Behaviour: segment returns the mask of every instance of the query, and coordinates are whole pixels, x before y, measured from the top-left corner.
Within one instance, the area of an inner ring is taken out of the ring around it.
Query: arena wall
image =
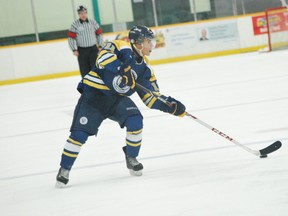
[[[150,57],[152,65],[178,61],[188,60],[232,54],[255,51],[267,46],[267,34],[255,34],[252,17],[264,15],[262,13],[242,16],[195,22],[163,26],[156,28],[152,28],[155,32],[157,40],[157,45]],[[70,50],[66,38],[58,40],[36,43],[8,46],[0,48],[0,57],[1,61],[0,68],[0,85],[12,84],[22,82],[75,75],[79,75],[77,59]],[[127,32],[119,32],[104,34],[105,41],[113,40],[117,37],[125,39]],[[204,30],[208,40],[199,40]]]

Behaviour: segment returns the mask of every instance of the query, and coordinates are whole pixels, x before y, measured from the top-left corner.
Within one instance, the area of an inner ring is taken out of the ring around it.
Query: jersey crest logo
[[[89,122],[88,121],[87,117],[84,116],[80,118],[80,124],[85,125]]]

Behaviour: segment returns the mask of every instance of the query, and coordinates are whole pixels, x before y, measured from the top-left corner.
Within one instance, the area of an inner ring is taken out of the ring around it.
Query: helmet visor
[[[151,40],[153,50],[155,47],[156,49],[156,42],[157,44],[155,37]]]

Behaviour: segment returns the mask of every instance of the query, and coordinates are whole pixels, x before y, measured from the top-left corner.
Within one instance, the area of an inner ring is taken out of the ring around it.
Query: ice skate
[[[142,175],[143,165],[140,163],[139,163],[137,159],[132,157],[127,156],[126,151],[126,146],[125,146],[122,148],[125,154],[126,163],[128,170],[129,168],[130,175],[135,176],[140,176]]]
[[[69,181],[69,172],[71,171],[63,168],[60,168],[56,177],[56,181],[57,179],[55,187],[58,188],[64,188],[67,184]]]

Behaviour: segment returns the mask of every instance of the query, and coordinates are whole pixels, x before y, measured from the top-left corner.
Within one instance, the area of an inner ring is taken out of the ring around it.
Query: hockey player
[[[59,171],[56,178],[57,182],[56,186],[61,187],[67,184],[69,180],[69,173],[80,151],[81,147],[90,135],[97,135],[98,129],[104,119],[108,118],[119,123],[121,128],[126,127],[126,144],[123,148],[126,161],[126,165],[129,170],[131,175],[142,175],[143,165],[137,159],[141,145],[142,137],[143,118],[139,110],[129,96],[136,92],[142,100],[149,108],[156,109],[181,117],[185,115],[185,107],[182,103],[171,97],[167,97],[160,94],[155,75],[149,65],[149,62],[146,56],[149,56],[156,43],[153,32],[148,28],[144,26],[134,26],[129,32],[130,43],[125,41],[117,40],[107,43],[98,56],[95,67],[84,77],[77,89],[82,93],[74,112],[73,122],[70,131],[71,133],[64,147],[61,160]],[[152,91],[171,103],[171,107],[159,100],[153,95],[144,92],[136,88],[136,82]]]

